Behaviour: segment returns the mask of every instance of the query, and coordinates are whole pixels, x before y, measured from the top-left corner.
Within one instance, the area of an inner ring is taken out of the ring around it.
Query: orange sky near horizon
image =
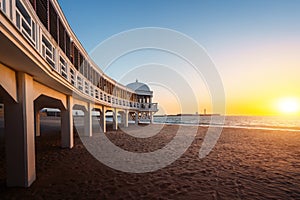
[[[234,57],[228,55],[223,52],[212,52],[210,55],[214,61],[218,69],[223,82],[226,98],[226,115],[236,115],[275,116],[281,115],[284,116],[300,116],[300,110],[298,109],[293,112],[284,112],[280,110],[279,101],[286,98],[292,98],[296,100],[299,108],[300,106],[300,61],[299,57],[300,53],[300,43],[287,40],[286,42],[280,42],[280,45],[275,45],[271,43],[266,43],[257,47],[249,44],[244,47],[240,44],[232,45],[228,50],[234,52]],[[156,96],[160,96],[159,91],[154,92],[154,99],[158,101],[164,109],[167,114],[177,114],[182,112],[178,102],[177,103],[168,96],[159,98]],[[213,113],[208,89],[197,96],[199,105],[198,113],[203,113],[205,108],[208,113]],[[196,109],[187,109],[186,113],[195,113]],[[218,110],[214,112],[218,114]],[[167,94],[164,91],[164,96]]]

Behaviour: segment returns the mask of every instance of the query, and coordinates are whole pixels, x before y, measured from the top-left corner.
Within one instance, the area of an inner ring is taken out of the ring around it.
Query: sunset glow
[[[285,114],[291,114],[299,112],[299,101],[295,98],[283,98],[278,101],[278,107],[279,111]]]

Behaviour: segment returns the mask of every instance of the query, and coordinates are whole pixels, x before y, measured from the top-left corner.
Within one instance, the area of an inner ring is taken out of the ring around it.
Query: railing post
[[[5,5],[5,9],[6,15],[10,18],[11,18],[10,15],[11,17],[11,12],[10,8],[11,4],[11,1],[7,0],[6,0]]]
[[[10,2],[11,2],[10,8],[11,8],[9,12],[10,12],[10,19],[14,22],[12,23],[16,24],[16,4],[15,0],[11,0]]]

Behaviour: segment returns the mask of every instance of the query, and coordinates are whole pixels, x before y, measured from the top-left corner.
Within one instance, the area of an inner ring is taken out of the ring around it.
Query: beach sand
[[[198,154],[206,132],[208,128],[200,127],[194,141],[184,155],[170,165],[162,169],[149,173],[136,174],[117,171],[108,167],[97,160],[86,150],[79,137],[75,133],[75,144],[73,149],[60,149],[60,133],[59,121],[51,120],[42,120],[42,136],[36,138],[36,163],[37,179],[30,188],[6,188],[5,183],[5,154],[3,142],[3,128],[1,129],[0,170],[0,199],[278,199],[300,199],[300,132],[240,129],[234,129],[228,128],[224,129],[221,136],[212,152],[205,158],[199,159]],[[171,141],[178,129],[177,125],[165,125],[159,134],[148,139],[136,138],[126,135],[121,130],[113,131],[109,126],[107,134],[111,141],[124,149],[135,152],[144,152],[153,151],[162,147]]]

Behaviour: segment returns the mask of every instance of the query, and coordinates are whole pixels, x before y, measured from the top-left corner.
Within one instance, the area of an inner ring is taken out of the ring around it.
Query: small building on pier
[[[152,123],[153,121],[153,116],[158,110],[157,103],[152,103],[153,93],[150,89],[148,85],[144,83],[138,82],[138,80],[136,80],[136,82],[131,83],[126,86],[127,87],[134,91],[136,95],[136,100],[139,104],[137,113],[132,113],[131,118],[141,123]]]

